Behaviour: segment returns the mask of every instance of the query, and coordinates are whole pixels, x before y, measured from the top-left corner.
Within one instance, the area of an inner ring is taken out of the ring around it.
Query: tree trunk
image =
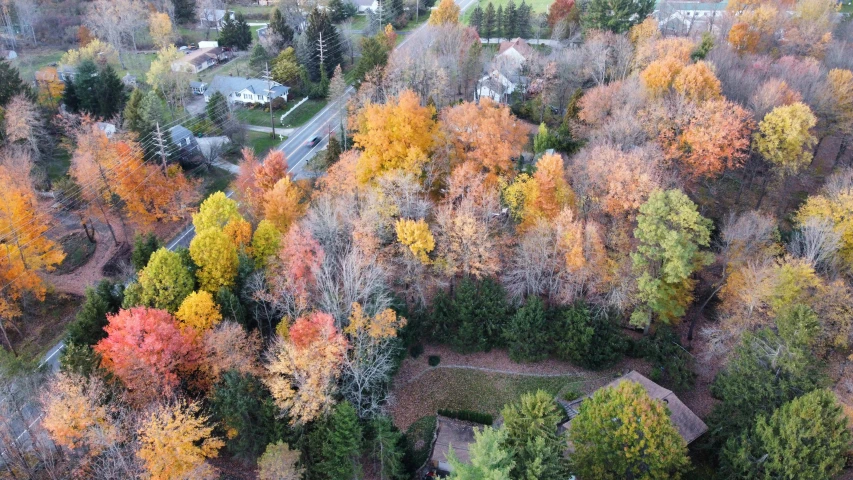
[[[0,331],[2,331],[2,333],[6,342],[9,347],[10,350],[16,358],[18,356],[17,352],[11,342],[8,336],[7,330],[6,330],[4,321],[0,318]]]
[[[757,210],[759,209],[766,194],[767,188],[767,184],[769,181],[770,176],[769,171],[767,175],[766,175],[761,187],[761,193],[756,205],[755,209]]]

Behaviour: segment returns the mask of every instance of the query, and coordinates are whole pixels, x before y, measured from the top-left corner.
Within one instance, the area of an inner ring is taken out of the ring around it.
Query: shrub
[[[417,358],[423,353],[424,349],[423,345],[420,343],[416,343],[410,348],[410,352],[409,352],[412,358]]]
[[[433,367],[438,366],[440,362],[440,356],[436,355],[430,355],[428,358],[428,364]]]
[[[571,388],[562,394],[562,398],[566,401],[570,402],[575,400],[581,397],[583,393],[575,388]]]
[[[493,416],[489,414],[467,410],[453,410],[439,409],[437,414],[446,417],[490,426],[493,422]]]

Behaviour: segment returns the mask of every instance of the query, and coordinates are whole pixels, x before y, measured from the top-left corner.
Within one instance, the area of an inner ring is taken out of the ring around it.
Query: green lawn
[[[563,377],[538,377],[503,374],[461,369],[437,368],[425,373],[413,383],[397,389],[396,393],[400,408],[415,409],[418,416],[435,414],[438,409],[469,410],[491,414],[497,416],[504,405],[516,400],[523,394],[541,389],[553,395],[572,389],[580,389],[583,384],[578,382],[578,378],[570,375]]]
[[[297,108],[286,117],[285,116],[283,127],[290,128],[298,127],[304,124],[325,107],[328,101],[324,99],[319,100],[309,99]]]
[[[282,141],[277,134],[274,138],[271,138],[269,133],[251,131],[247,131],[246,134],[248,146],[252,147],[258,157],[265,155],[270,150],[282,142]]]
[[[553,0],[525,0],[527,4],[531,6],[533,13],[547,13],[548,9],[553,2]],[[484,11],[490,2],[493,4],[495,9],[502,5],[505,9],[510,0],[478,0],[481,7]],[[470,17],[476,6],[472,4],[463,14],[463,22],[468,25]],[[520,5],[521,0],[514,0],[516,7]]]
[[[228,62],[208,69],[201,72],[198,76],[201,81],[210,83],[215,75],[220,75],[227,76],[231,75],[236,76],[252,76],[257,77],[261,73],[255,71],[249,67],[249,55],[243,55]]]
[[[252,21],[252,23],[256,23],[259,21],[267,21],[272,10],[272,6],[247,6],[234,5],[228,7],[237,13],[242,13],[246,17],[247,21]]]
[[[19,52],[19,57],[11,61],[12,65],[18,68],[22,79],[26,82],[33,81],[35,72],[43,67],[53,63],[57,63],[65,52],[67,50],[50,50],[38,53],[32,53],[25,51]]]
[[[253,109],[241,108],[235,111],[235,116],[242,122],[252,125],[267,127],[270,127],[270,113],[260,108]],[[295,104],[296,102],[292,100],[286,104],[284,108],[273,112],[273,116],[275,120],[275,125],[279,127],[279,119],[281,115]]]
[[[139,82],[145,82],[145,76],[149,70],[152,61],[156,58],[156,54],[150,53],[138,54],[128,53],[125,58],[126,71],[120,71],[118,75],[122,76],[126,73],[136,76]]]
[[[400,29],[399,32],[406,32],[411,31],[419,27],[428,21],[432,11],[426,11],[428,12],[422,13],[418,16],[417,21],[413,18],[405,27]]]
[[[235,175],[225,170],[218,168],[211,168],[202,170],[191,175],[197,178],[201,178],[203,182],[201,199],[202,201],[215,192],[222,191],[224,192],[228,190],[231,183],[234,179]]]
[[[205,35],[206,29],[198,29],[179,26],[177,29],[183,40],[187,44],[198,44],[198,42],[208,40],[213,41],[218,39],[218,31],[211,27],[208,38]]]
[[[362,15],[360,14],[352,17],[352,28],[355,30],[362,30],[367,27],[368,19],[367,15]]]
[[[848,13],[853,14],[853,3],[848,3],[846,4],[842,4],[840,11],[843,13]]]

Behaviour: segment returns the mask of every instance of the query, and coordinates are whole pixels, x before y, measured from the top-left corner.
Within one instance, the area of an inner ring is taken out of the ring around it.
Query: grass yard
[[[231,183],[235,178],[234,174],[219,168],[210,168],[191,175],[201,179],[203,183],[202,188],[202,195],[200,200],[202,201],[212,194],[219,191],[227,191]]]
[[[36,51],[33,52],[25,50],[19,52],[19,57],[11,61],[12,65],[19,70],[21,78],[26,82],[30,82],[35,79],[34,75],[36,71],[52,63],[58,63],[60,59],[67,50],[55,50]]]
[[[362,30],[367,27],[368,19],[367,15],[358,14],[352,18],[352,28],[355,30]]]
[[[406,417],[417,418],[435,414],[438,409],[471,410],[498,416],[501,409],[508,403],[516,400],[523,394],[541,389],[555,395],[561,392],[579,388],[583,384],[578,382],[579,378],[569,374],[559,377],[540,377],[495,373],[465,369],[437,368],[426,372],[409,385],[395,387],[395,394],[398,400],[394,411],[405,412]],[[409,426],[398,423],[395,415],[395,422],[401,429]]]
[[[263,132],[248,131],[246,134],[247,146],[251,146],[258,157],[262,157],[264,155],[270,150],[280,144],[283,140],[277,135],[273,138],[271,138],[269,133]]]
[[[553,0],[525,0],[526,3],[532,7],[532,13],[547,13],[548,9],[553,2]],[[481,7],[484,11],[490,2],[494,5],[495,10],[500,6],[506,7],[510,0],[478,0]],[[469,24],[470,17],[476,6],[472,4],[463,14],[463,20],[465,24]],[[516,7],[520,5],[521,0],[514,0]]]
[[[417,21],[413,19],[403,28],[398,31],[400,32],[407,32],[412,31],[416,29],[427,22],[431,14],[431,10],[426,12],[419,15]]]
[[[71,154],[63,148],[57,148],[53,151],[53,155],[45,159],[45,168],[49,179],[54,182],[63,178],[66,176],[70,167]]]
[[[235,116],[242,122],[250,125],[254,125],[266,127],[270,127],[270,113],[260,108],[253,109],[241,108],[235,111]],[[279,119],[281,115],[295,104],[296,102],[290,100],[283,109],[274,110],[273,115],[276,126],[279,126]]]
[[[853,3],[847,3],[841,5],[840,12],[843,13],[853,14]]]
[[[177,29],[182,38],[183,42],[187,44],[198,44],[198,42],[207,40],[214,41],[218,39],[218,31],[214,28],[210,29],[209,37],[207,39],[205,36],[206,29],[198,29],[179,26]]]
[[[198,78],[204,82],[210,83],[214,76],[220,75],[225,76],[252,76],[256,77],[261,74],[252,70],[249,66],[249,55],[242,55],[229,61],[229,62],[212,67],[199,73]]]
[[[258,23],[255,21],[260,20],[267,21],[272,10],[272,6],[256,6],[258,5],[248,6],[237,5],[228,7],[236,13],[242,13],[248,21],[254,21],[251,23]]]
[[[293,128],[301,126],[307,122],[327,105],[327,99],[321,99],[317,100],[313,99],[309,99],[297,108],[286,117],[285,116],[283,127],[288,128]]]
[[[119,76],[122,77],[126,73],[136,76],[139,82],[145,82],[145,77],[150,68],[152,61],[156,58],[156,54],[152,53],[139,53],[135,54],[131,52],[126,55],[125,59],[126,71],[119,71]]]

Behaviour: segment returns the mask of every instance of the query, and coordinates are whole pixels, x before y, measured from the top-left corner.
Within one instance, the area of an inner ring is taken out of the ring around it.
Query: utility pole
[[[168,157],[165,142],[159,123],[157,121],[155,131],[155,139],[156,145],[158,149],[158,153],[160,157],[162,166],[162,172],[164,176],[168,175],[166,174],[168,163]]]
[[[266,90],[268,98],[271,124],[271,138],[275,138],[275,130],[274,117],[272,105],[272,77],[269,68],[268,62],[265,62],[265,66],[263,78],[267,81],[267,90]]]
[[[318,43],[320,59],[321,69],[324,63],[324,53],[325,45],[323,39],[322,32],[323,31],[319,32],[319,38]]]

